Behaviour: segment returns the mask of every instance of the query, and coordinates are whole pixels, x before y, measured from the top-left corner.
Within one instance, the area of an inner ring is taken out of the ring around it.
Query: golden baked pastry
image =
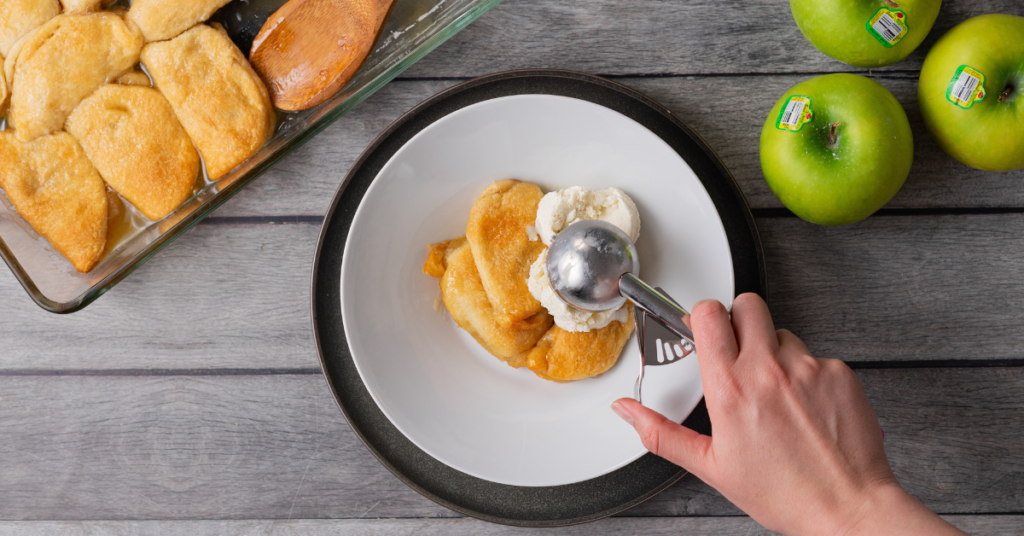
[[[2,70],[0,70],[0,117],[4,116],[6,112],[8,104],[8,92],[6,80]],[[0,61],[2,61],[2,56],[0,56]]]
[[[536,327],[535,316],[542,308],[540,302],[532,296],[527,286],[531,264],[545,247],[541,241],[528,239],[527,226],[534,225],[538,205],[543,195],[539,187],[531,183],[510,179],[494,183],[482,192],[471,210],[467,226],[466,237],[471,247],[486,292],[494,309],[497,322],[502,327],[520,329],[532,329]]]
[[[109,4],[114,0],[60,0],[60,1],[64,8],[64,13],[84,13],[90,11],[97,11],[101,6],[101,4]]]
[[[68,115],[86,97],[106,82],[129,70],[137,63],[143,43],[141,33],[112,12],[57,16],[30,33],[17,42],[5,62],[5,74],[11,90],[11,102],[8,120],[15,127],[19,140],[26,141],[61,130]]]
[[[431,275],[436,274],[442,262],[444,270],[439,283],[443,301],[449,313],[458,325],[472,335],[481,346],[500,360],[514,367],[524,367],[526,354],[554,323],[552,317],[542,310],[529,329],[508,329],[498,324],[491,304],[484,290],[471,249],[464,237],[432,245],[424,271]]]
[[[255,153],[273,134],[276,118],[267,90],[244,57],[225,32],[206,25],[198,25],[171,40],[146,44],[140,56],[156,86],[170,102],[178,118],[204,158],[210,180],[217,180]]]
[[[200,159],[190,139],[180,124],[167,100],[154,88],[111,84],[102,87],[87,98],[72,112],[66,123],[66,130],[77,139],[107,184],[136,207],[148,218],[155,220],[163,219],[191,196],[200,170]]]
[[[2,131],[0,136],[0,187],[4,188],[8,198],[21,216],[80,272],[89,272],[103,255],[107,229],[107,206],[106,187],[84,152],[72,136],[64,132],[40,137],[23,144],[11,131]]]
[[[633,330],[634,324],[632,306],[629,306],[629,318],[625,324],[614,320],[605,327],[587,332],[569,332],[553,325],[537,343],[527,356],[528,368],[543,379],[559,382],[573,381],[596,376],[609,370],[617,361]]]
[[[148,42],[166,40],[177,36],[195,25],[208,19],[217,10],[227,4],[231,0],[134,0],[128,13],[128,18],[137,24]]]
[[[57,0],[1,0],[0,5],[0,56],[7,57],[12,46],[23,36],[52,18],[60,14],[61,9]]]

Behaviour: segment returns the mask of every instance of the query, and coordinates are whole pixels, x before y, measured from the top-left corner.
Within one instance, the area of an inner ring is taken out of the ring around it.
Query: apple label
[[[867,21],[866,26],[867,31],[886,48],[891,48],[906,36],[909,30],[905,13],[901,10],[884,8],[877,10],[874,15]]]
[[[782,108],[776,123],[776,127],[781,130],[796,132],[800,130],[804,124],[810,121],[813,116],[813,112],[811,108],[811,98],[799,95],[791,95]]]
[[[950,102],[963,109],[970,109],[974,102],[983,100],[985,96],[984,86],[985,76],[983,73],[966,65],[961,65],[955,72],[947,88],[946,97]]]

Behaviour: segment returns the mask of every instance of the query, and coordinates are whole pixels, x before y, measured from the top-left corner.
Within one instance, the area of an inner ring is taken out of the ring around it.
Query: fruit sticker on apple
[[[948,86],[946,96],[949,101],[958,106],[965,109],[970,109],[974,102],[982,100],[985,96],[984,89],[984,84],[985,78],[984,74],[966,65],[962,65],[956,71]]]
[[[786,102],[781,111],[776,122],[776,128],[793,132],[798,132],[803,126],[813,118],[813,111],[811,108],[811,98],[800,95],[791,95]]]
[[[865,26],[869,33],[885,47],[890,48],[897,44],[909,31],[905,13],[898,9],[890,9],[883,7],[878,10],[867,22]]]

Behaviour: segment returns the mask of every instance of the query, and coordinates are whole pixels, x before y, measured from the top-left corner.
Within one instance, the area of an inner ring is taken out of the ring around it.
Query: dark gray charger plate
[[[340,271],[345,244],[355,211],[378,172],[409,139],[434,122],[455,111],[483,101],[511,95],[542,94],[566,96],[592,102],[626,115],[658,135],[686,161],[702,182],[719,212],[731,247],[736,293],[755,292],[767,298],[767,282],[760,240],[746,201],[730,173],[702,139],[664,107],[630,88],[590,75],[568,71],[534,70],[496,73],[455,86],[421,103],[385,130],[360,156],[340,186],[324,221],[314,261],[311,292],[312,322],[322,369],[339,405],[353,430],[377,459],[406,484],[433,501],[458,512],[492,522],[522,526],[557,526],[586,522],[615,514],[649,499],[682,478],[687,472],[675,465],[650,454],[614,472],[580,483],[550,487],[523,487],[499,484],[467,475],[440,462],[414,445],[385,417],[364,386],[352,360],[342,322],[340,297]],[[703,399],[683,424],[707,435],[712,431]]]

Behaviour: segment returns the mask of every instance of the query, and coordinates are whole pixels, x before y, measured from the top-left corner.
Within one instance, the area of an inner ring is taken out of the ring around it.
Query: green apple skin
[[[897,5],[906,15],[908,32],[897,44],[887,49],[865,29],[866,23],[881,7],[894,8],[883,0],[790,0],[792,14],[799,28],[808,41],[820,51],[834,59],[853,66],[865,68],[874,68],[893,64],[903,59],[919,46],[932,28],[941,6],[941,0],[896,0]]]
[[[760,158],[763,172],[770,189],[787,208],[806,221],[826,225],[842,225],[860,221],[878,210],[898,192],[908,176],[913,158],[913,137],[907,117],[901,105],[887,89],[873,80],[855,74],[830,74],[804,81],[791,88],[773,106],[763,127],[760,139]],[[785,102],[790,95],[801,95],[811,98],[812,119],[796,132],[777,129],[776,122]],[[834,145],[829,139],[832,123],[837,123]]]
[[[992,14],[974,17],[954,27],[937,41],[927,56],[921,72],[918,90],[918,101],[925,124],[937,144],[955,159],[975,168],[992,171],[1008,171],[1024,168],[1024,17],[999,14]],[[946,91],[955,72],[961,65],[968,65],[985,75],[984,87],[985,97],[967,109],[960,108],[946,99]],[[1012,91],[1001,101],[997,100],[1008,87]]]

